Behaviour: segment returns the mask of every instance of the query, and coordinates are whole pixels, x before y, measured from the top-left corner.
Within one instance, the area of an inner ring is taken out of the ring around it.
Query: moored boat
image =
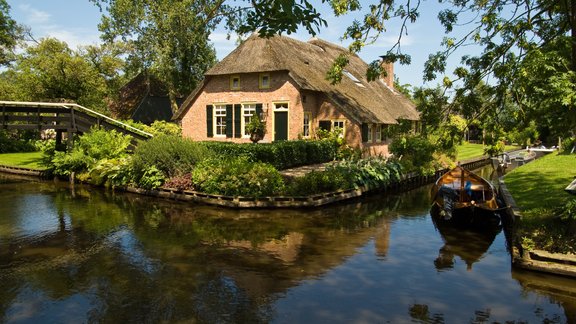
[[[460,166],[457,166],[439,177],[432,188],[431,193],[433,201],[433,215],[438,216],[440,221],[466,225],[473,225],[492,224],[501,222],[497,210],[505,209],[498,205],[497,193],[494,187],[490,182],[476,174]]]

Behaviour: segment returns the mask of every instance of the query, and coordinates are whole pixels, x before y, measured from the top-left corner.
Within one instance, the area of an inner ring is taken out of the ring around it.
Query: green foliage
[[[92,128],[90,132],[78,137],[74,148],[69,152],[54,151],[53,145],[47,145],[44,152],[48,158],[53,154],[51,164],[55,174],[65,176],[70,175],[71,172],[90,172],[92,168],[98,164],[100,160],[111,159],[120,159],[127,156],[126,150],[130,144],[130,137],[112,130],[110,131],[96,128]]]
[[[153,130],[152,134],[157,135],[163,134],[173,136],[181,136],[182,134],[182,130],[180,126],[178,124],[170,122],[158,120],[153,122],[150,126]]]
[[[535,142],[540,136],[538,131],[537,126],[535,121],[530,121],[529,124],[524,126],[509,133],[508,136],[511,141],[518,144],[522,146],[528,146]]]
[[[378,188],[383,187],[393,182],[400,180],[402,173],[402,167],[398,162],[385,160],[381,158],[373,157],[373,158],[345,161],[341,161],[327,167],[325,171],[313,171],[301,177],[293,179],[287,190],[290,195],[297,196],[303,196],[362,187]]]
[[[323,140],[308,140],[280,141],[271,143],[249,144],[238,144],[212,141],[203,143],[208,149],[217,155],[225,157],[244,156],[254,162],[262,162],[271,164],[278,169],[285,169],[303,165],[322,163],[332,161],[337,152],[338,145],[334,140],[325,139]]]
[[[69,153],[58,151],[54,152],[54,155],[51,162],[55,175],[63,176],[67,176],[74,172],[78,172],[87,171],[89,167],[96,162],[90,157],[84,154],[84,152],[77,150],[73,150]]]
[[[106,97],[118,89],[112,89],[109,80],[120,77],[117,69],[110,71],[103,71],[100,62],[92,62],[80,51],[72,51],[66,43],[53,38],[44,38],[38,43],[25,49],[24,53],[18,55],[15,63],[6,73],[4,77],[0,78],[0,82],[7,82],[13,84],[10,97],[3,99],[27,101],[71,101],[102,112],[107,110]]]
[[[263,138],[266,132],[266,125],[265,123],[261,121],[260,117],[256,115],[253,115],[249,122],[246,126],[246,130],[251,136],[250,138],[253,143],[256,143]]]
[[[98,27],[102,34],[102,38],[105,42],[112,43],[120,40],[128,43],[127,62],[129,73],[134,75],[141,71],[146,70],[157,77],[167,86],[172,104],[176,105],[175,95],[180,94],[185,95],[191,92],[202,78],[205,71],[215,63],[216,59],[214,48],[209,42],[208,37],[220,20],[223,12],[228,6],[219,1],[204,1],[200,2],[192,0],[175,1],[167,0],[150,1],[140,0],[131,1],[109,0],[90,0],[103,10],[104,14]]]
[[[410,172],[414,171],[420,174],[432,174],[436,169],[434,153],[436,152],[436,145],[429,139],[420,135],[414,135],[408,134],[395,139],[391,144],[389,148],[391,153],[397,157],[406,172]]]
[[[132,182],[134,177],[131,163],[131,159],[130,155],[125,157],[99,160],[89,173],[91,183],[97,185],[104,185],[107,187],[124,187],[128,185]]]
[[[150,166],[154,166],[163,173],[164,177],[168,178],[191,172],[197,163],[204,159],[215,155],[206,146],[201,143],[186,139],[179,136],[159,135],[151,139],[141,143],[137,147],[134,152],[132,163],[136,176],[138,177],[145,173]]]
[[[354,161],[341,161],[326,168],[328,172],[334,171],[343,174],[346,179],[351,179],[351,184],[356,187],[365,186],[373,188],[382,187],[392,182],[400,180],[402,173],[402,165],[396,161],[390,161],[377,157],[371,157]]]
[[[0,153],[5,153],[28,152],[32,152],[36,150],[35,146],[32,142],[25,140],[20,139],[17,134],[10,133],[0,130]]]
[[[292,180],[287,189],[287,194],[293,196],[305,196],[328,192],[332,192],[352,188],[352,178],[350,172],[341,172],[341,170],[332,170],[328,171],[312,171],[301,177],[296,178]]]
[[[165,181],[165,177],[162,171],[155,166],[154,165],[147,167],[144,171],[141,176],[137,177],[136,184],[137,182],[138,187],[148,190],[156,189],[161,186]]]
[[[10,7],[5,0],[0,0],[0,66],[8,64],[11,60],[12,52],[16,46],[18,41],[21,37],[22,33],[22,27],[17,24],[9,15]]]
[[[576,199],[573,199],[568,201],[565,205],[560,208],[558,212],[559,215],[562,220],[569,220],[576,221]]]
[[[570,154],[574,152],[576,152],[576,137],[570,137],[563,140],[561,145],[562,153],[565,154]]]
[[[198,164],[192,173],[192,181],[196,189],[206,193],[233,196],[246,196],[255,197],[276,195],[284,191],[284,182],[282,177],[278,171],[270,164],[259,162],[252,162],[246,157],[240,157],[216,158],[206,159]]]

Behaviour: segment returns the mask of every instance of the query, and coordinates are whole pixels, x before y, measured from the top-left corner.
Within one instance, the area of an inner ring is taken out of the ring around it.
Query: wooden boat
[[[490,182],[470,171],[458,166],[439,177],[432,188],[431,193],[433,201],[433,215],[440,217],[440,221],[447,221],[464,225],[481,224],[492,224],[495,222],[500,222],[500,217],[495,213],[499,210],[503,209],[498,204],[497,197],[497,193],[494,187]]]

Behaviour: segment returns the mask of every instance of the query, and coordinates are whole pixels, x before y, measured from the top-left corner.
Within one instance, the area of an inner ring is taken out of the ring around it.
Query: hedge
[[[329,140],[295,140],[293,141],[281,141],[270,143],[260,143],[256,144],[250,143],[239,144],[235,143],[210,141],[202,142],[207,148],[218,156],[229,157],[245,156],[251,161],[269,163],[279,170],[291,168],[300,166],[327,162],[333,160],[337,153],[338,145],[335,141]]]

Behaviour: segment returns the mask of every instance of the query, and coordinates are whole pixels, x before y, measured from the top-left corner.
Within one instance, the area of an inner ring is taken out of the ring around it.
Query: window
[[[240,88],[240,76],[236,75],[230,77],[230,89],[233,90],[239,90]]]
[[[372,133],[374,130],[374,126],[371,124],[369,124],[368,127],[368,143],[371,143],[372,142],[374,138],[374,134]]]
[[[343,74],[344,74],[356,84],[357,86],[365,88],[365,87],[361,82],[361,81],[348,71],[347,70],[343,70]]]
[[[343,120],[333,120],[332,123],[332,129],[337,129],[337,128],[341,130],[339,137],[342,138],[344,137],[345,129],[345,121]]]
[[[262,89],[266,89],[270,88],[270,75],[268,74],[260,74],[259,79],[259,88]]]
[[[310,127],[311,113],[309,112],[304,112],[303,127],[303,137],[307,138],[310,137]]]
[[[218,136],[226,136],[226,105],[215,105],[214,108],[214,113],[215,135]]]
[[[243,123],[242,127],[243,131],[243,136],[248,137],[250,136],[246,129],[246,124],[247,126],[250,122],[252,118],[256,113],[256,105],[255,103],[252,103],[248,104],[243,104],[242,107],[242,112],[243,120],[242,118]]]
[[[382,124],[381,126],[380,124],[376,126],[376,140],[377,142],[381,142],[382,140]]]

